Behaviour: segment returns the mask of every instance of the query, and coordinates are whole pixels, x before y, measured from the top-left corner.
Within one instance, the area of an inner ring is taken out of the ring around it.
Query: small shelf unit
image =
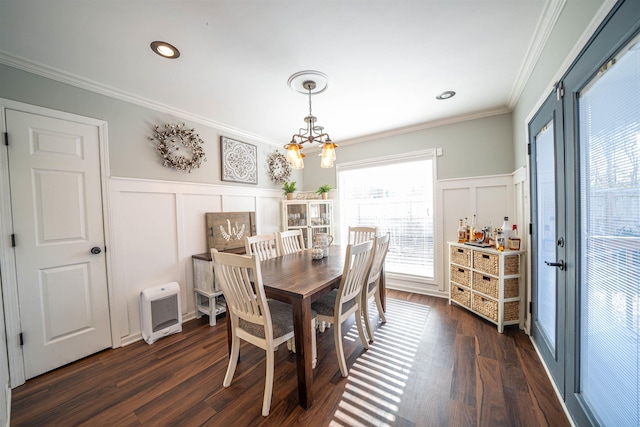
[[[215,283],[212,258],[210,253],[204,253],[192,256],[195,300],[196,310],[196,317],[199,318],[204,314],[209,315],[209,322],[210,326],[216,326],[216,316],[226,312],[226,304],[222,292]]]

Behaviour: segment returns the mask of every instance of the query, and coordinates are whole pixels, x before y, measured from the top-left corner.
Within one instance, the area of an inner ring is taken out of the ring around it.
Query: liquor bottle
[[[470,227],[470,241],[476,242],[476,238],[475,234],[477,226],[476,221],[476,214],[473,214],[472,219],[472,221]]]
[[[508,239],[508,248],[511,250],[520,250],[520,239],[518,235],[517,225],[513,224],[512,228],[511,233]]]
[[[469,231],[470,233],[470,228],[468,222],[468,218],[466,217],[464,218],[465,236],[465,242],[469,242],[470,240],[470,236]]]
[[[512,229],[510,224],[509,223],[509,218],[510,217],[506,216],[504,217],[504,221],[501,227],[504,235],[505,239],[509,237],[509,234]]]
[[[505,245],[505,240],[503,232],[501,228],[497,228],[496,245],[496,250],[500,251],[504,251]]]
[[[466,229],[463,224],[463,219],[460,219],[459,222],[459,226],[457,231],[458,233],[458,243],[464,243],[466,238]]]

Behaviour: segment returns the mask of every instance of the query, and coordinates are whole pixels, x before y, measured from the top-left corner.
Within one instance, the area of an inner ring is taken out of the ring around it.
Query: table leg
[[[306,298],[301,298],[292,300],[296,353],[296,359],[298,380],[299,402],[300,406],[306,409],[312,406],[313,400],[313,390],[312,392],[313,381],[312,360],[313,356],[312,352],[311,321],[311,306],[310,299]]]

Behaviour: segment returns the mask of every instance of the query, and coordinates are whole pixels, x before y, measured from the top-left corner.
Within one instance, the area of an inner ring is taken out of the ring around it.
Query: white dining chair
[[[362,325],[362,287],[366,284],[371,266],[373,253],[373,240],[369,240],[360,244],[348,245],[346,251],[343,274],[338,289],[330,292],[312,303],[312,309],[317,311],[317,322],[326,322],[334,325],[334,333],[335,349],[342,376],[347,378],[348,372],[342,341],[342,323],[355,313],[356,323],[359,335],[365,349],[369,347]]]
[[[227,253],[222,253],[212,249],[212,256],[216,278],[221,288],[228,307],[228,319],[231,323],[232,344],[228,367],[223,382],[224,387],[230,387],[237,365],[239,356],[240,339],[266,350],[266,375],[262,411],[263,417],[269,414],[273,388],[274,368],[274,353],[278,346],[294,336],[293,315],[291,304],[266,298],[260,268],[260,261],[257,255],[250,256]],[[312,339],[315,360],[315,330]],[[311,318],[315,317],[314,311]]]
[[[276,233],[271,234],[265,234],[250,236],[245,236],[245,247],[246,255],[250,255],[257,254],[259,260],[263,261],[280,255],[280,253],[277,241]]]
[[[386,258],[390,242],[390,233],[388,233],[377,236],[374,240],[374,252],[373,259],[367,283],[362,290],[362,311],[368,337],[369,337],[369,342],[373,342],[373,334],[370,321],[368,309],[368,302],[371,297],[374,297],[376,306],[382,323],[386,323],[386,319],[382,305],[379,289],[379,285],[383,266]]]
[[[377,227],[353,226],[349,226],[348,231],[348,240],[349,244],[357,244],[374,238],[377,234]]]
[[[302,230],[298,229],[294,229],[296,230],[291,230],[279,232],[276,233],[277,239],[281,254],[285,255],[302,251],[305,249],[304,239],[303,237]]]

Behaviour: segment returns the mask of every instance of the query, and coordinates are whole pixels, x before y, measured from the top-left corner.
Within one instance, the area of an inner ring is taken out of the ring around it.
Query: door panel
[[[532,270],[532,290],[531,335],[545,362],[560,393],[564,395],[565,345],[565,318],[562,309],[565,303],[565,289],[564,240],[565,226],[564,147],[562,135],[563,129],[561,103],[554,92],[550,95],[529,125],[531,156],[531,168]]]
[[[23,351],[26,379],[30,378],[111,346],[111,341],[104,247],[98,129],[94,126],[71,122],[7,109],[7,128],[11,142],[8,150],[13,222],[16,239],[15,251],[21,328],[24,342]],[[101,250],[97,255],[90,252],[95,246]]]

